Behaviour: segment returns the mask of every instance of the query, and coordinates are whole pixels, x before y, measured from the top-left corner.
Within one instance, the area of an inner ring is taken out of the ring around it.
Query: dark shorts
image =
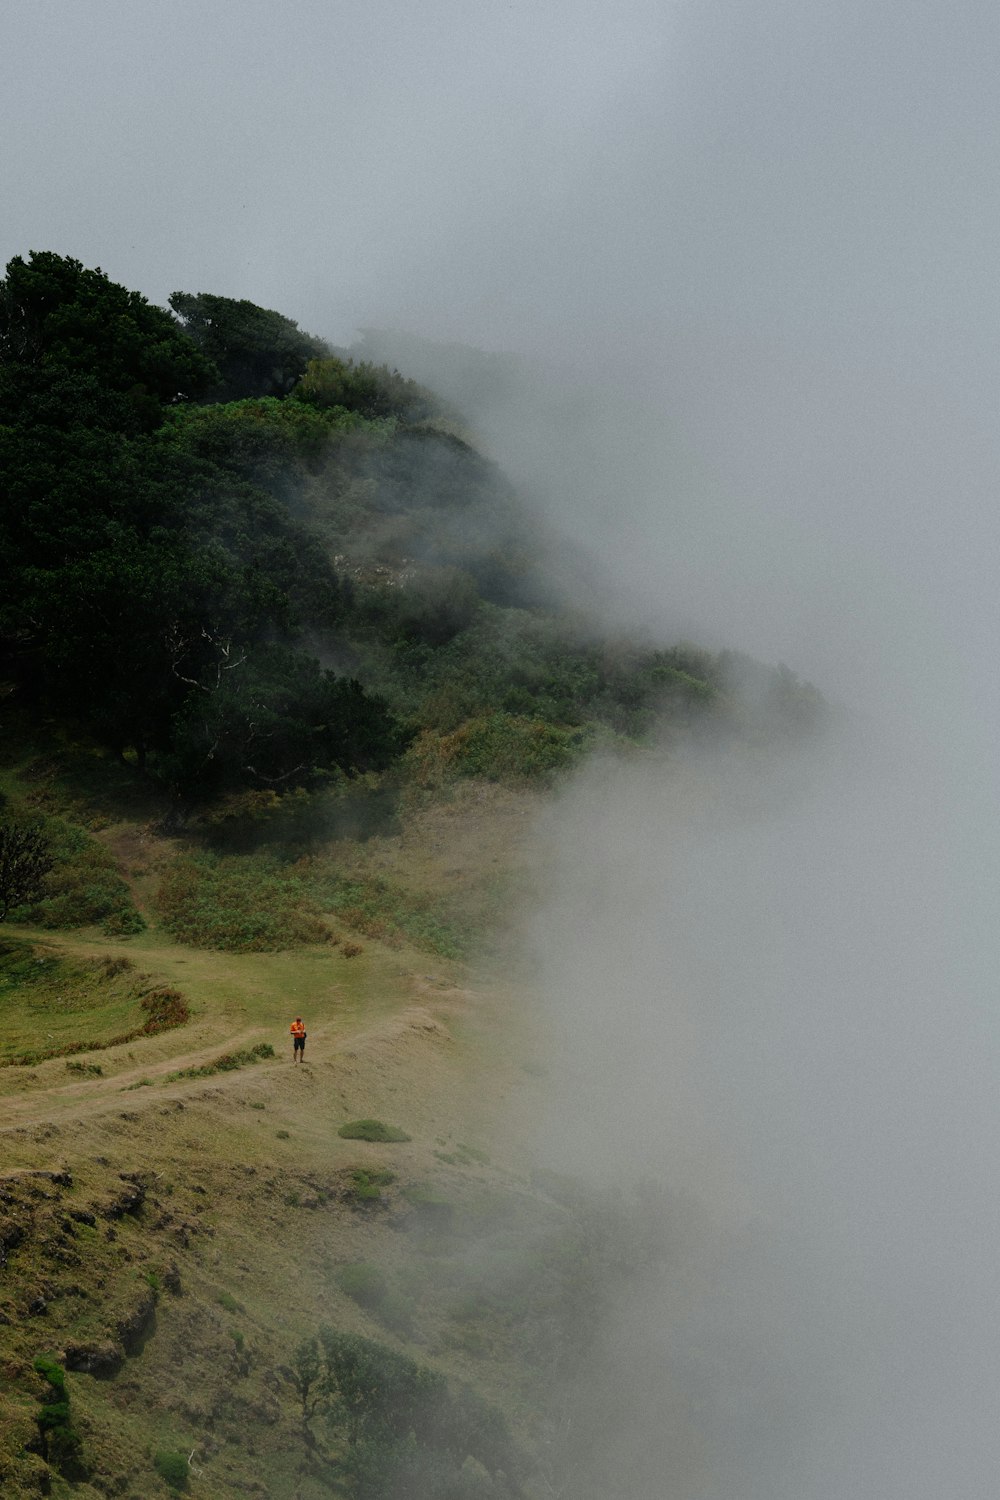
[[[306,1037],[293,1037],[293,1051],[304,1051]]]

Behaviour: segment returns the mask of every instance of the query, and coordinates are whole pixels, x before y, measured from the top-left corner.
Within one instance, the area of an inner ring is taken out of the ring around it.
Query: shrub
[[[352,1170],[350,1175],[351,1185],[347,1191],[349,1198],[357,1202],[371,1202],[381,1200],[381,1187],[390,1185],[395,1179],[395,1174],[386,1169],[369,1169],[357,1168]]]
[[[157,906],[165,927],[177,940],[198,947],[240,952],[277,951],[297,944],[322,941],[328,932],[302,879],[267,861],[243,857],[218,859],[203,855],[180,859],[164,879],[157,897]]]
[[[102,925],[102,929],[105,934],[111,936],[132,936],[145,930],[147,925],[141,913],[136,908],[132,907],[114,911],[107,917]]]
[[[413,1138],[399,1127],[388,1125],[377,1119],[367,1118],[343,1124],[337,1132],[340,1137],[348,1139],[357,1139],[373,1142],[407,1142]]]
[[[521,1462],[502,1414],[464,1387],[451,1388],[443,1375],[374,1341],[322,1327],[317,1338],[301,1345],[286,1377],[299,1393],[306,1421],[321,1411],[348,1441],[343,1465],[351,1480],[350,1492],[360,1500],[378,1500],[390,1494],[425,1500],[447,1496],[457,1500],[486,1495],[520,1493],[517,1481]],[[470,1457],[503,1486],[498,1490],[481,1474],[469,1473],[462,1465]]]
[[[453,1218],[454,1206],[448,1199],[434,1189],[426,1185],[413,1184],[404,1190],[404,1196],[428,1226],[447,1226]]]
[[[412,423],[425,420],[441,406],[439,400],[418,384],[386,366],[331,357],[310,360],[292,393],[294,401],[323,410],[340,409],[357,414],[369,421],[393,417]]]
[[[63,1368],[53,1356],[39,1355],[33,1360],[33,1369],[44,1378],[54,1391],[61,1393],[65,1393],[65,1372]]]
[[[33,1362],[33,1368],[48,1384],[53,1398],[41,1404],[36,1418],[47,1462],[70,1476],[78,1474],[82,1440],[70,1422],[70,1400],[66,1385],[65,1371],[52,1356],[38,1355]]]
[[[0,823],[0,922],[4,919],[10,909],[37,899],[43,890],[45,880],[54,862],[48,843],[40,827],[22,826],[12,823]]]
[[[180,993],[168,987],[160,987],[144,996],[140,1002],[142,1010],[146,1013],[146,1019],[140,1031],[144,1035],[153,1035],[186,1023],[190,1018],[190,1011],[186,1001]]]
[[[101,923],[111,935],[126,935],[144,929],[145,923],[133,903],[129,888],[118,872],[113,856],[104,846],[77,827],[64,824],[56,819],[49,819],[44,827],[56,862],[44,879],[40,897],[17,913],[19,919],[49,929],[84,926]]]
[[[181,1492],[187,1488],[189,1475],[189,1465],[184,1454],[174,1451],[159,1451],[154,1456],[154,1469],[170,1487]]]

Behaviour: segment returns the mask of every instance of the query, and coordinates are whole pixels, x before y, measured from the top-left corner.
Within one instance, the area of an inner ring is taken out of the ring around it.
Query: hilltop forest
[[[812,731],[824,714],[818,694],[788,671],[726,651],[612,635],[588,611],[587,567],[483,450],[466,416],[399,371],[334,348],[280,313],[222,295],[176,291],[164,309],[75,260],[46,251],[12,259],[0,284],[0,1135],[0,1489],[13,1496],[80,1495],[482,1500],[572,1493],[586,1500],[601,1423],[572,1393],[612,1283],[656,1258],[658,1203],[588,1196],[580,1185],[538,1176],[490,1142],[497,1110],[540,1086],[504,944],[509,913],[531,894],[530,816],[587,755],[656,755],[703,741],[753,748]],[[308,1063],[295,1070],[284,1053],[292,1008],[309,1015]]]

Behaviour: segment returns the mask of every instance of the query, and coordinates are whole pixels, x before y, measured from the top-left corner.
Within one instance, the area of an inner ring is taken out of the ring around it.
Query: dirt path
[[[275,1059],[262,1059],[259,1063],[202,1077],[173,1080],[169,1087],[155,1087],[156,1081],[189,1068],[205,1066],[224,1054],[246,1049],[262,1040],[262,1029],[257,1027],[149,1062],[134,1065],[112,1075],[54,1082],[23,1094],[0,1099],[0,1133],[60,1123],[68,1117],[79,1120],[126,1109],[142,1111],[168,1100],[196,1095],[210,1082],[213,1089],[236,1090],[278,1068],[285,1069],[291,1060],[279,1051]],[[443,1001],[436,1015],[422,1005],[410,1005],[370,1026],[353,1026],[346,1030],[333,1021],[310,1029],[311,1060],[320,1052],[324,1065],[332,1065],[347,1078],[353,1075],[357,1067],[421,1042],[445,1047],[452,1040],[440,1016],[455,1008],[455,1001]],[[149,1092],[134,1086],[148,1079],[154,1086]],[[55,1067],[65,1062],[60,1058],[45,1066]]]

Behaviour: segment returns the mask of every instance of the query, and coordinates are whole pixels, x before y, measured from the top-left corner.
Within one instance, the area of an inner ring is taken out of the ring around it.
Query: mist
[[[253,299],[344,345],[357,339],[460,402],[488,449],[544,518],[595,570],[586,602],[614,627],[742,650],[813,680],[837,707],[836,730],[811,750],[595,764],[563,795],[538,835],[549,892],[526,929],[546,1007],[552,1108],[539,1134],[538,1159],[596,1182],[654,1176],[675,1196],[674,1249],[597,1334],[603,1356],[573,1394],[580,1411],[603,1410],[603,1448],[578,1455],[578,1489],[633,1500],[839,1500],[842,1496],[966,1500],[992,1492],[1000,1465],[998,1223],[998,652],[1000,307],[996,79],[1000,13],[987,3],[607,3],[343,7],[306,0],[281,15],[256,1],[240,7],[85,3],[10,7],[5,59],[4,257],[38,247],[75,255],[162,303],[176,286]]]

